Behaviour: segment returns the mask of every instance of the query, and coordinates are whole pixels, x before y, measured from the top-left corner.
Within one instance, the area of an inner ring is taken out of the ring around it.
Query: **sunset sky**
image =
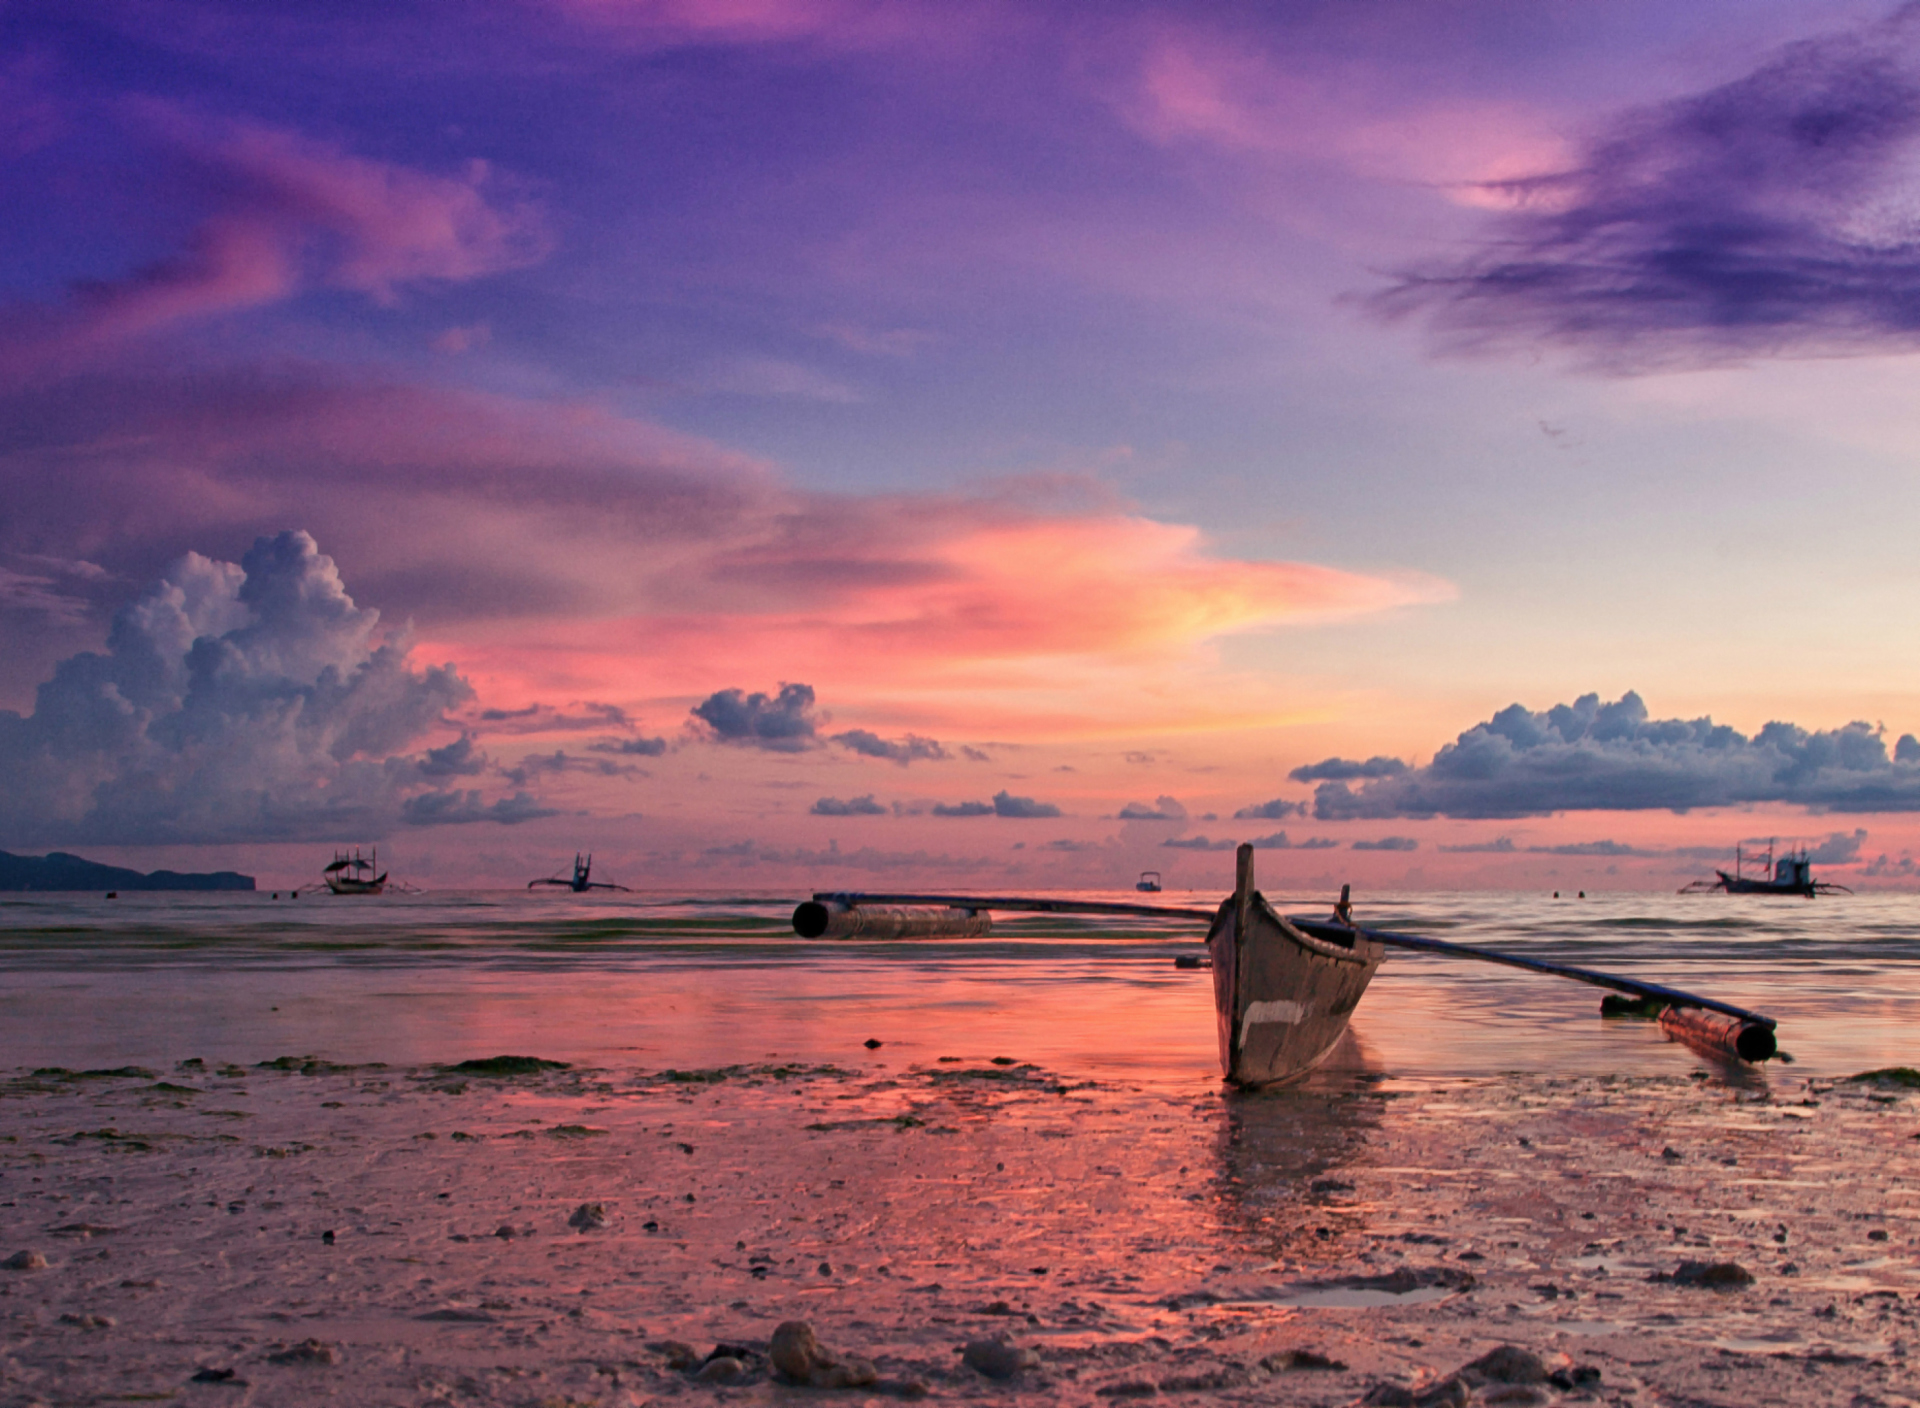
[[[370,845],[419,885],[521,884],[591,849],[604,876],[638,887],[1114,886],[1154,867],[1175,887],[1229,888],[1233,841],[1256,840],[1267,886],[1673,888],[1754,837],[1804,840],[1835,881],[1912,888],[1920,823],[1920,8],[1820,0],[1223,4],[787,0],[489,0],[474,4],[0,0],[0,848],[307,881],[337,846]]]

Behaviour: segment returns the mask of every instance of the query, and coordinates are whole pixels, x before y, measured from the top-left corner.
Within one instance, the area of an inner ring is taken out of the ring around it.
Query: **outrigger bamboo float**
[[[1041,898],[821,892],[794,910],[794,928],[802,937],[883,939],[978,935],[990,932],[992,911],[1188,918],[1208,922],[1221,1066],[1227,1080],[1242,1087],[1276,1084],[1302,1077],[1329,1056],[1389,948],[1410,949],[1494,963],[1566,978],[1630,995],[1632,1003],[1609,998],[1602,1011],[1656,1017],[1669,1036],[1703,1052],[1755,1064],[1776,1055],[1775,1021],[1760,1014],[1661,985],[1418,936],[1370,929],[1352,923],[1347,888],[1328,920],[1283,916],[1255,889],[1252,845],[1238,848],[1235,891],[1214,910]]]

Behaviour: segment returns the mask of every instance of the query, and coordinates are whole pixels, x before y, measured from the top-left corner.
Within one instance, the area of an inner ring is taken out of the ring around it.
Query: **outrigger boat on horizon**
[[[378,872],[377,846],[369,857],[362,857],[357,848],[349,855],[343,852],[336,852],[335,858],[323,871],[323,879],[331,893],[343,895],[378,895],[383,893],[389,878],[386,872]]]
[[[577,852],[574,859],[571,879],[557,875],[528,882],[527,888],[531,890],[540,886],[554,886],[567,888],[576,894],[598,889],[628,892],[629,887],[604,881],[596,882],[590,880],[592,860],[590,852],[584,858]]]
[[[1769,839],[1765,855],[1755,858],[1760,870],[1759,878],[1743,874],[1747,860],[1742,845],[1736,844],[1736,866],[1733,874],[1715,869],[1716,880],[1696,880],[1681,888],[1678,894],[1719,893],[1803,897],[1809,899],[1822,894],[1853,894],[1850,888],[1836,883],[1812,880],[1810,851],[1804,847],[1790,849],[1776,861],[1774,854],[1775,840]]]
[[[1230,1084],[1253,1087],[1282,1083],[1304,1077],[1332,1053],[1389,947],[1495,963],[1611,989],[1629,999],[1607,998],[1602,1013],[1656,1018],[1669,1036],[1705,1053],[1753,1064],[1776,1055],[1775,1021],[1757,1013],[1664,986],[1466,945],[1361,927],[1353,922],[1348,886],[1327,920],[1280,915],[1254,887],[1253,846],[1237,848],[1235,892],[1213,910],[1059,898],[820,892],[794,910],[793,925],[801,938],[918,938],[981,935],[991,931],[991,911],[1187,918],[1207,922],[1221,1069]],[[1177,966],[1201,966],[1182,956]]]

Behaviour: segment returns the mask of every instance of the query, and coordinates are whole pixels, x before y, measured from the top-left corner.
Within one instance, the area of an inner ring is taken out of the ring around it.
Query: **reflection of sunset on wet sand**
[[[1723,906],[1698,925],[1627,900],[1594,901],[1577,923],[1547,901],[1415,897],[1377,911],[1390,921],[1689,984],[1776,1014],[1795,1062],[1742,1071],[1699,1058],[1646,1022],[1601,1019],[1595,990],[1476,965],[1390,957],[1329,1062],[1297,1087],[1236,1093],[1219,1084],[1209,973],[1173,965],[1198,947],[1194,921],[1010,919],[985,938],[888,943],[796,940],[787,903],[467,895],[343,907],[251,897],[12,900],[5,998],[0,1254],[26,1256],[0,1276],[11,1375],[31,1395],[175,1392],[206,1370],[239,1402],[420,1397],[421,1401],[633,1405],[712,1390],[695,1380],[715,1346],[735,1346],[739,1383],[764,1397],[773,1330],[806,1319],[830,1351],[874,1361],[877,1392],[1085,1403],[1203,1391],[1225,1401],[1326,1403],[1431,1388],[1505,1344],[1543,1375],[1526,1401],[1602,1393],[1746,1402],[1787,1363],[1814,1403],[1888,1396],[1913,1332],[1916,1187],[1906,1158],[1920,1109],[1911,1087],[1843,1078],[1897,1063],[1916,1000],[1901,900],[1862,903],[1880,938],[1817,941],[1817,911]],[[488,1063],[507,1051],[569,1065]]]
[[[883,1392],[966,1399],[1010,1389],[1031,1400],[1097,1404],[1117,1395],[1208,1391],[1224,1402],[1347,1402],[1378,1386],[1432,1386],[1500,1344],[1529,1350],[1549,1374],[1530,1403],[1575,1388],[1754,1401],[1785,1369],[1806,1403],[1894,1393],[1913,1330],[1914,1180],[1897,1143],[1912,1134],[1916,1097],[1898,1087],[1803,1085],[1773,1098],[1691,1078],[1511,1078],[1414,1084],[1387,1080],[1353,1049],[1299,1089],[1227,1096],[1076,1080],[1030,1063],[967,1058],[884,1069],[747,1063],[724,1068],[485,1075],[428,1067],[347,1068],[320,1063],[13,1077],[2,1089],[14,1142],[1,1151],[7,1242],[49,1263],[5,1275],[11,1382],[30,1394],[174,1393],[197,1373],[227,1374],[242,1403],[419,1396],[424,1402],[640,1404],[689,1392],[713,1345],[736,1346],[744,1382],[766,1394],[768,1338],[778,1323],[804,1318],[832,1348],[874,1360]],[[959,1360],[963,1346],[999,1338],[1033,1354],[1004,1388]],[[1753,1283],[1716,1292],[1672,1280],[1687,1263],[1736,1263]]]

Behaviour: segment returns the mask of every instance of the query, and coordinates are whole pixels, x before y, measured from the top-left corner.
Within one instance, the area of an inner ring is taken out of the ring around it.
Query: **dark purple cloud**
[[[1038,801],[1032,798],[1011,795],[1008,791],[1002,790],[994,795],[992,801],[994,814],[1000,817],[1016,819],[1033,819],[1056,818],[1063,814],[1057,805]]]
[[[1251,838],[1247,843],[1261,849],[1301,849],[1314,850],[1335,848],[1339,843],[1329,838],[1309,838],[1301,842],[1292,842],[1285,830],[1264,836]],[[1170,838],[1160,844],[1165,848],[1195,851],[1226,851],[1236,849],[1240,842],[1231,838],[1210,839],[1203,834],[1188,838]]]
[[[974,801],[967,801],[955,804],[935,803],[931,809],[931,814],[935,816],[953,818],[990,816],[994,814],[994,807],[989,803]]]
[[[814,715],[815,691],[807,684],[783,683],[774,697],[760,692],[749,694],[738,688],[718,690],[689,712],[705,727],[714,741],[778,752],[802,752],[817,746],[817,721]]]
[[[401,807],[401,818],[407,825],[426,826],[488,822],[511,825],[558,815],[558,811],[541,805],[534,797],[524,791],[487,803],[477,789],[425,793],[408,799]]]
[[[899,740],[888,740],[868,730],[856,729],[833,735],[829,741],[840,745],[859,755],[892,761],[903,766],[917,760],[937,761],[946,759],[950,756],[938,741],[909,733]]]
[[[1345,782],[1323,782],[1315,792],[1315,815],[1324,820],[1425,817],[1503,818],[1583,810],[1687,810],[1781,802],[1823,812],[1920,812],[1920,763],[1899,760],[1914,753],[1903,736],[1890,759],[1881,732],[1861,721],[1833,730],[1809,731],[1785,722],[1769,723],[1751,738],[1709,719],[1653,720],[1639,696],[1630,691],[1611,704],[1592,694],[1537,714],[1515,703],[1441,748],[1429,765],[1351,787]]]
[[[488,768],[490,761],[486,754],[476,747],[470,734],[463,733],[453,743],[424,752],[418,765],[420,776],[436,779],[478,775]]]
[[[1407,763],[1397,758],[1377,755],[1364,761],[1354,761],[1331,757],[1318,763],[1295,768],[1289,774],[1290,779],[1297,782],[1344,781],[1381,778],[1395,776],[1407,770]]]
[[[1294,815],[1307,815],[1308,803],[1290,801],[1283,799],[1275,799],[1241,808],[1234,813],[1234,819],[1281,820]]]
[[[1122,807],[1118,814],[1118,819],[1132,821],[1163,821],[1174,822],[1183,821],[1188,817],[1187,809],[1176,799],[1171,796],[1163,795],[1156,799],[1152,806],[1132,801]]]
[[[955,804],[935,804],[931,809],[932,815],[944,817],[973,817],[994,816],[1013,819],[1040,819],[1060,817],[1063,813],[1058,806],[1028,797],[1015,796],[1004,789],[994,795],[990,803],[974,801],[968,801]]]
[[[1912,174],[1920,149],[1920,9],[1909,4],[1883,23],[1786,47],[1749,75],[1706,92],[1624,114],[1587,145],[1576,167],[1499,187],[1519,205],[1476,255],[1406,271],[1371,306],[1390,317],[1423,316],[1449,346],[1464,348],[1529,348],[1544,340],[1570,347],[1584,360],[1619,371],[1714,363],[1762,355],[1905,350],[1920,346],[1920,237],[1912,213]]]
[[[588,745],[589,751],[605,753],[621,756],[639,756],[656,757],[664,755],[669,747],[664,737],[637,737],[596,740]]]
[[[1404,836],[1391,835],[1372,840],[1357,840],[1351,843],[1351,850],[1362,851],[1410,852],[1417,849],[1419,844],[1417,839]]]
[[[513,766],[501,768],[501,774],[515,787],[523,787],[541,777],[572,773],[593,776],[633,780],[647,775],[636,764],[615,762],[612,758],[589,758],[556,749],[552,754],[538,753],[526,756]]]
[[[821,816],[840,817],[886,815],[890,810],[877,802],[871,793],[845,800],[826,797],[818,798],[810,808],[810,814]]]

